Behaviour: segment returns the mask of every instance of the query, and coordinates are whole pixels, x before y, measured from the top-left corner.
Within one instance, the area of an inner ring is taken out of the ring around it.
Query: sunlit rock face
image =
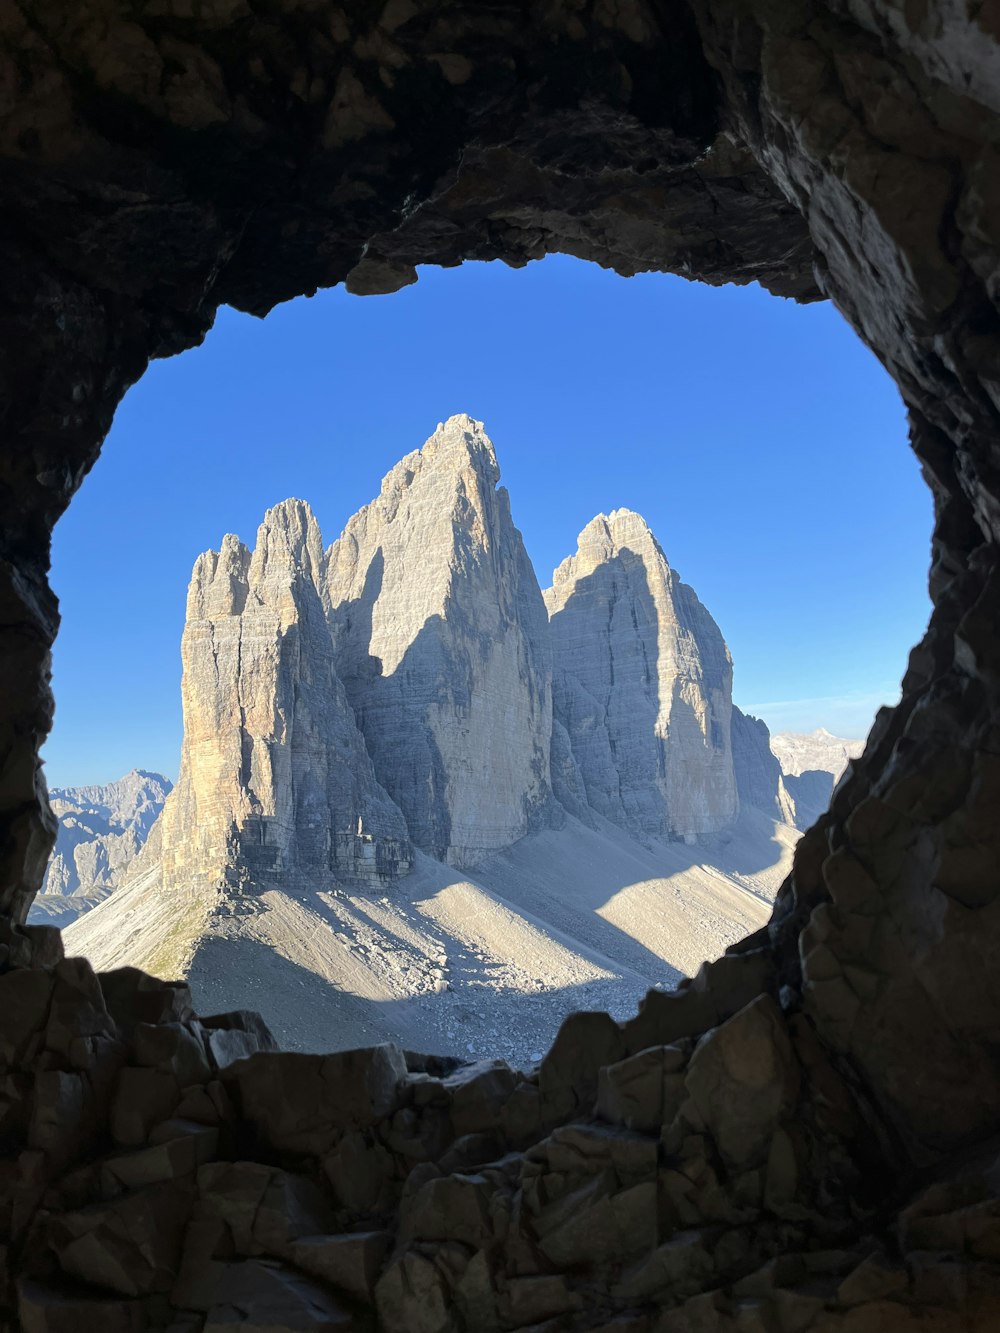
[[[28,919],[31,924],[52,924],[63,928],[87,912],[123,882],[148,840],[173,784],[162,775],[134,769],[113,783],[54,789],[51,793],[52,812],[58,817],[58,834],[41,893],[32,906]]]
[[[179,782],[162,815],[160,852],[165,884],[206,880],[235,887],[308,877],[313,888],[329,873],[380,872],[389,877],[408,867],[409,852],[404,818],[377,781],[337,672],[319,591],[324,556],[317,522],[307,504],[291,499],[267,512],[252,553],[232,535],[196,561],[188,593],[187,618],[182,642],[184,737]]]
[[[460,414],[440,426],[421,449],[406,456],[384,479],[379,497],[353,517],[330,550],[324,590],[339,670],[380,781],[403,809],[414,843],[434,855],[458,865],[472,865],[485,852],[509,845],[538,825],[550,805],[551,678],[545,610],[535,576],[514,523],[492,444],[480,423]]]
[[[732,660],[717,625],[690,587],[680,582],[643,518],[628,509],[597,516],[580,534],[577,551],[555,570],[553,586],[543,594],[550,617],[555,715],[568,734],[591,807],[631,831],[691,841],[731,824],[740,809],[730,740]]]
[[[43,896],[82,896],[99,894],[112,888],[145,841],[172,787],[170,781],[159,774],[133,770],[118,780],[108,784],[53,789],[50,794],[52,807],[59,820],[59,832],[42,891]]]

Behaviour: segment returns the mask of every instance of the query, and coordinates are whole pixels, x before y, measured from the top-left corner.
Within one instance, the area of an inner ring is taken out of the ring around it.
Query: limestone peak
[[[328,552],[325,589],[338,666],[380,781],[403,809],[413,841],[425,852],[467,866],[486,853],[511,844],[532,828],[550,799],[548,753],[552,727],[546,615],[536,580],[499,479],[495,452],[481,422],[461,413],[440,424],[421,449],[408,455],[385,477],[379,496],[352,519]]]
[[[256,546],[251,563],[249,575],[251,584],[260,580],[266,571],[280,569],[290,574],[304,573],[319,587],[323,563],[323,547],[319,524],[309,504],[296,498],[289,498],[267,510],[258,529]]]
[[[616,550],[630,544],[645,544],[652,543],[662,555],[661,548],[646,519],[636,511],[624,507],[596,516],[580,536],[581,541],[597,525]]]
[[[645,518],[638,513],[627,508],[620,508],[594,516],[578,535],[576,553],[566,558],[553,572],[553,588],[578,577],[584,566],[602,563],[628,549],[638,554],[653,553],[665,568],[669,568],[665,554]]]
[[[247,578],[250,562],[250,552],[234,533],[224,535],[219,551],[209,550],[199,555],[195,562],[188,591],[187,606],[187,619],[191,621],[208,617],[241,613],[247,594]]]
[[[550,616],[554,716],[566,733],[588,804],[607,818],[641,834],[691,839],[720,831],[736,818],[738,802],[731,745],[731,660],[719,628],[694,594],[672,571],[645,518],[629,509],[598,515],[580,533],[577,550],[554,571],[553,586],[542,594]]]
[[[465,413],[457,413],[440,423],[419,452],[424,459],[432,459],[460,466],[471,466],[492,485],[496,485],[500,478],[500,471],[494,446],[484,427],[484,423]]]

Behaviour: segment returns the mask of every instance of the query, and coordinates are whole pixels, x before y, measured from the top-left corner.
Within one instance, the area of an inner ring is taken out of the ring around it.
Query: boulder
[[[319,1056],[288,1052],[260,1053],[229,1066],[223,1073],[224,1082],[238,1098],[244,1116],[255,1126],[261,1139],[278,1151],[325,1156],[347,1130],[366,1127],[393,1114],[400,1103],[407,1071],[401,1051],[388,1042],[379,1046]]]
[[[781,1011],[769,996],[761,996],[724,1023],[706,1034],[694,1049],[685,1078],[686,1090],[726,1164],[735,1172],[759,1163],[766,1155],[779,1124],[793,1114],[799,1091],[800,1071]]]

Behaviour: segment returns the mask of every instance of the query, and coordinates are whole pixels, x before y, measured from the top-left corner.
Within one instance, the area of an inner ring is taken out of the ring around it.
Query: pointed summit
[[[225,534],[219,552],[207,551],[200,555],[195,562],[188,590],[186,619],[190,621],[218,615],[222,616],[240,613],[244,606],[248,589],[247,577],[250,561],[250,552],[234,534]]]
[[[160,820],[159,854],[164,893],[201,886],[213,892],[258,892],[273,886],[323,888],[334,876],[391,878],[399,866],[408,864],[409,850],[404,818],[376,779],[337,672],[319,589],[325,561],[319,527],[309,505],[292,498],[266,511],[253,552],[229,534],[218,552],[207,552],[196,561],[189,590],[187,619],[182,640],[184,736],[179,779]],[[374,838],[371,867],[360,865],[353,831],[360,817]]]
[[[554,717],[565,729],[590,805],[609,819],[635,832],[691,841],[731,824],[739,808],[731,745],[732,661],[719,629],[693,591],[674,573],[644,518],[628,509],[597,516],[582,530],[577,551],[561,563],[544,597],[551,620]]]
[[[577,552],[563,560],[553,573],[553,591],[561,584],[576,579],[581,573],[617,556],[626,550],[648,555],[651,560],[668,568],[666,557],[643,515],[626,508],[620,508],[605,514],[598,514],[582,529],[577,540]]]
[[[512,518],[492,444],[481,423],[463,414],[441,424],[421,449],[406,456],[385,478],[378,498],[355,515],[327,555],[326,603],[342,676],[381,782],[402,807],[413,839],[421,848],[455,864],[472,865],[487,851],[509,845],[530,830],[549,800],[550,676],[545,612],[535,576]]]
[[[290,595],[300,577],[306,579],[318,590],[321,582],[324,563],[322,538],[318,523],[310,506],[302,500],[288,499],[266,511],[264,518],[258,529],[256,545],[248,573],[249,583],[268,587],[275,596],[280,585]]]
[[[500,471],[493,443],[486,433],[483,423],[464,413],[450,416],[444,423],[440,423],[419,452],[426,459],[444,462],[446,466],[462,465],[457,461],[462,457],[483,479],[486,484],[496,485],[500,478]]]

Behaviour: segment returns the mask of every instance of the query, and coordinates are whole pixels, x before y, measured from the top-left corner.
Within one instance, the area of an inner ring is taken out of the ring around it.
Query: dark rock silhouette
[[[42,1333],[92,1327],[381,1324],[384,1330],[556,1326],[721,1333],[749,1327],[831,1331],[993,1330],[1000,1319],[995,1250],[1000,1063],[997,605],[1000,601],[996,155],[1000,58],[989,6],[710,0],[694,6],[458,6],[120,5],[13,5],[0,36],[10,96],[2,124],[4,449],[0,461],[0,877],[4,1086],[3,1321]],[[900,705],[883,713],[829,809],[803,839],[770,923],[673,995],[653,993],[628,1024],[586,1013],[569,1020],[536,1072],[447,1068],[382,1049],[308,1059],[269,1050],[266,1032],[245,1014],[197,1021],[184,988],[127,971],[96,977],[81,960],[62,960],[56,932],[23,924],[56,835],[37,755],[53,717],[48,658],[59,616],[47,578],[50,531],[97,457],[119,400],[152,359],[198,345],[222,303],[261,315],[284,299],[345,280],[357,292],[390,292],[415,278],[415,265],[500,257],[515,265],[559,249],[628,273],[653,267],[713,282],[758,280],[786,296],[831,298],[899,385],[916,454],[935,499],[930,627],[906,667]]]

